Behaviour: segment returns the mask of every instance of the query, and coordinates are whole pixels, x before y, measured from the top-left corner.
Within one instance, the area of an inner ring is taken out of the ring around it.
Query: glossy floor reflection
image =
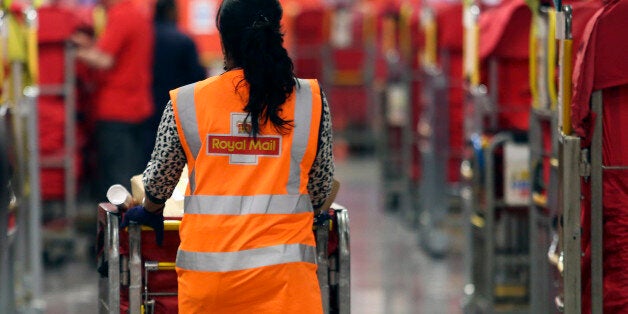
[[[341,182],[341,188],[336,201],[348,208],[350,213],[352,273],[352,313],[361,314],[419,313],[434,314],[461,313],[460,306],[463,283],[463,254],[456,249],[443,259],[433,259],[419,249],[417,233],[404,223],[395,215],[387,212],[383,209],[380,188],[378,164],[374,158],[368,157],[359,158],[351,157],[345,160],[337,162],[337,177]],[[86,249],[80,249],[73,260],[59,267],[46,267],[45,288],[46,313],[54,314],[95,313],[97,304],[97,285],[98,275],[95,270],[95,266],[86,253]],[[458,248],[463,238],[454,238]],[[78,248],[87,248],[82,243]]]
[[[461,252],[453,252],[443,259],[434,260],[419,249],[417,232],[409,228],[399,217],[384,211],[380,188],[378,163],[373,159],[351,159],[337,163],[337,176],[341,183],[341,189],[336,201],[348,207],[350,213],[352,273],[352,313],[400,313],[436,314],[441,313],[461,313],[460,306],[463,283],[463,264]],[[460,243],[461,238],[452,240]]]

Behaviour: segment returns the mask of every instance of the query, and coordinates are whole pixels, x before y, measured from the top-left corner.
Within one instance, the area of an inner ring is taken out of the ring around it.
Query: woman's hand
[[[124,228],[128,226],[130,222],[133,222],[150,227],[155,230],[156,241],[157,245],[161,246],[163,242],[164,230],[164,222],[163,211],[159,211],[155,213],[147,211],[143,206],[135,206],[126,211],[123,216],[120,226],[120,228]]]

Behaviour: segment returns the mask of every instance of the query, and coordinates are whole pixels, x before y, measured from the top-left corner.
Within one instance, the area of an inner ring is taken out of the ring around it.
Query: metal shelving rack
[[[40,96],[57,96],[63,98],[64,120],[63,128],[64,134],[64,140],[61,155],[45,156],[41,157],[40,169],[62,169],[64,179],[64,193],[62,217],[55,217],[55,219],[62,219],[65,227],[61,230],[44,230],[44,248],[48,262],[58,263],[71,254],[74,248],[74,241],[75,237],[74,222],[77,215],[77,161],[76,116],[77,112],[76,105],[76,47],[69,40],[54,44],[63,46],[64,56],[64,65],[63,82],[56,84],[40,85]]]
[[[498,170],[499,160],[508,161],[507,151],[514,147],[527,144],[527,140],[521,138],[515,133],[504,130],[493,131],[497,124],[497,114],[501,109],[498,102],[499,82],[498,72],[499,60],[495,57],[490,57],[486,60],[487,66],[488,87],[480,83],[479,28],[480,6],[467,1],[463,13],[465,32],[465,52],[464,75],[467,80],[465,106],[465,139],[467,147],[461,167],[462,183],[461,192],[467,238],[467,249],[465,257],[467,283],[464,288],[465,298],[462,309],[466,313],[529,313],[529,279],[530,265],[529,242],[529,204],[510,201],[505,197],[499,195],[498,189],[507,183],[498,181],[498,175],[504,177],[505,168]]]
[[[401,42],[395,40],[396,34],[404,26],[400,17],[388,16],[383,19],[382,43],[381,48],[389,74],[384,83],[384,87],[379,90],[378,102],[379,112],[374,116],[378,131],[377,151],[381,164],[383,182],[382,187],[386,209],[399,212],[403,220],[414,226],[416,217],[411,179],[413,132],[412,124],[413,108],[410,98],[411,90],[412,71],[407,71],[408,61],[402,57]]]
[[[529,133],[530,155],[530,184],[531,188],[530,211],[530,307],[532,312],[549,313],[556,307],[553,305],[560,279],[560,274],[552,264],[557,265],[559,258],[557,251],[558,243],[557,217],[558,187],[558,168],[557,105],[557,96],[555,80],[556,56],[555,36],[556,30],[556,13],[553,8],[541,7],[539,2],[528,3],[532,11],[530,67],[532,98]],[[549,180],[543,176],[549,171]]]

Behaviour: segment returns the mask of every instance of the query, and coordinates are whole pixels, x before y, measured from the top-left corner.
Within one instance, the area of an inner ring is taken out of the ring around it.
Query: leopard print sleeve
[[[183,169],[186,163],[186,157],[178,135],[172,103],[169,101],[165,108],[158,128],[155,146],[151,155],[151,159],[143,173],[143,180],[146,196],[151,202],[158,204],[163,204],[172,194],[177,184]]]
[[[309,178],[307,186],[312,202],[314,208],[321,207],[329,195],[330,195],[333,181],[333,177],[335,168],[333,160],[331,115],[328,103],[325,94],[321,92],[322,100],[322,109],[317,153],[311,169],[309,173]]]

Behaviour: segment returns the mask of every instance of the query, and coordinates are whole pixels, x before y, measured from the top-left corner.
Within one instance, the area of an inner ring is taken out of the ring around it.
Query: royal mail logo
[[[253,165],[258,164],[258,157],[277,157],[281,155],[281,144],[282,140],[281,136],[275,135],[258,135],[255,139],[249,136],[251,125],[247,119],[247,115],[243,113],[231,113],[231,123],[230,134],[208,134],[206,139],[207,141],[207,154],[212,155],[216,155],[229,156],[229,164],[240,164]]]
[[[258,136],[256,140],[251,137],[245,136],[215,135],[210,135],[207,136],[208,150],[208,154],[212,154],[229,155],[233,154],[238,155],[279,156],[280,151],[279,149],[280,137],[262,137]]]
[[[237,133],[240,134],[250,134],[252,127],[251,123],[246,122],[242,121],[240,121],[236,123],[237,129]]]

